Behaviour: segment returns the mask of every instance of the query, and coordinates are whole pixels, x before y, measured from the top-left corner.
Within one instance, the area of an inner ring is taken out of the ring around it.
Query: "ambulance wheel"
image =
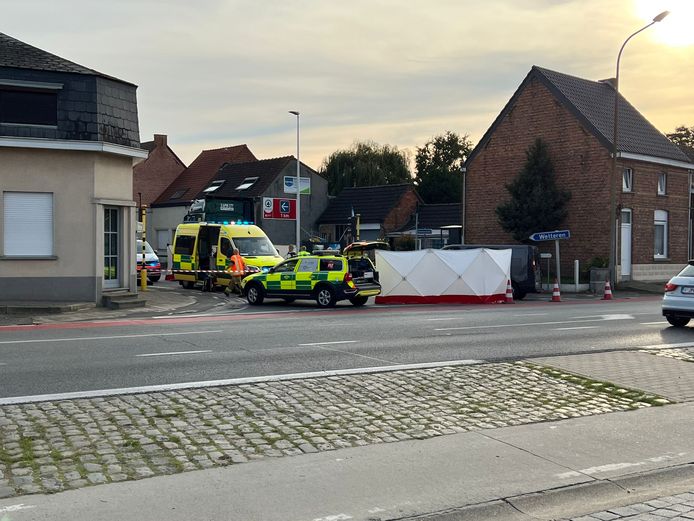
[[[195,284],[195,282],[193,281],[182,281],[182,285],[184,289],[193,289]]]
[[[350,299],[351,304],[356,307],[360,307],[366,304],[368,297],[362,296],[358,296]]]
[[[329,285],[323,285],[318,287],[316,291],[315,296],[318,306],[323,308],[334,307],[336,303],[336,299],[334,290]]]
[[[258,283],[251,283],[246,289],[246,299],[250,305],[259,305],[263,303],[264,297],[264,290],[262,286]]]

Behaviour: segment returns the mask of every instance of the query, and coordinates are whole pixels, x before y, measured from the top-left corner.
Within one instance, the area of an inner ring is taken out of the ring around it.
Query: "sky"
[[[625,48],[620,65],[620,92],[665,134],[680,125],[694,126],[694,0],[408,0],[99,0],[3,0],[0,32],[80,64],[138,85],[138,104],[141,141],[151,140],[154,133],[168,135],[169,145],[187,165],[203,150],[246,143],[259,159],[296,154],[296,118],[287,111],[300,111],[300,153],[302,161],[317,170],[328,155],[363,140],[392,145],[414,157],[417,147],[448,130],[468,135],[476,144],[534,64],[595,81],[614,76],[618,50],[626,38],[664,10],[672,11],[667,18],[632,39]]]

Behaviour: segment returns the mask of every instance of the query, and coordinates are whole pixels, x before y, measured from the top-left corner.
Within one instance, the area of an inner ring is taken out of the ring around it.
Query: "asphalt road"
[[[260,308],[232,309],[219,305],[209,314],[91,323],[73,323],[26,327],[0,327],[0,398],[193,382],[259,376],[457,360],[499,360],[694,342],[694,328],[672,329],[660,314],[660,297],[644,297],[622,301],[544,302],[520,302],[513,305],[469,306],[369,306],[357,309],[346,303],[330,310],[317,310],[314,304],[264,306]]]

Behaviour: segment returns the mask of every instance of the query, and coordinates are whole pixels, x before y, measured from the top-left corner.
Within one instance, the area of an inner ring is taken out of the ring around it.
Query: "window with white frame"
[[[656,210],[654,213],[654,258],[667,258],[668,252],[668,211]]]
[[[662,172],[658,174],[657,195],[666,195],[667,183],[667,174],[663,172]]]
[[[623,171],[623,179],[622,192],[633,192],[633,172],[631,168],[625,168]]]
[[[3,238],[3,256],[50,257],[54,255],[53,232],[53,193],[19,192],[3,192]]]

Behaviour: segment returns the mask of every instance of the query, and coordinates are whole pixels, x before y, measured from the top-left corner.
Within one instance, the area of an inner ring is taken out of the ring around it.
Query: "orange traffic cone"
[[[514,303],[512,286],[510,279],[507,280],[507,285],[505,297],[505,303],[508,304],[512,304]]]
[[[601,300],[612,300],[612,293],[610,284],[609,279],[605,281],[604,294]]]
[[[560,291],[559,285],[557,279],[555,278],[554,286],[553,286],[551,302],[561,302]]]

